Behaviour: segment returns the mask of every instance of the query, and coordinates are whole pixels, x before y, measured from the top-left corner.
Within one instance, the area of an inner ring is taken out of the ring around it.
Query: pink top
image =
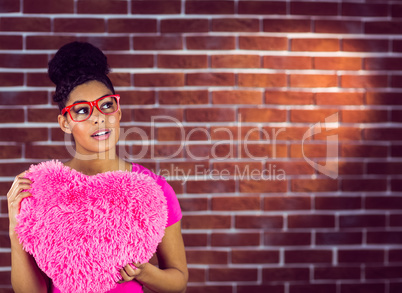
[[[168,215],[168,219],[167,226],[170,226],[178,222],[182,217],[181,209],[177,198],[173,189],[162,176],[157,175],[148,169],[138,164],[132,163],[132,172],[144,173],[149,175],[156,180],[156,181],[161,187],[167,200]],[[111,293],[138,293],[143,292],[142,285],[134,280],[130,282],[126,282],[121,284],[117,284],[116,288],[107,292]],[[51,293],[60,293],[62,292],[52,284]]]

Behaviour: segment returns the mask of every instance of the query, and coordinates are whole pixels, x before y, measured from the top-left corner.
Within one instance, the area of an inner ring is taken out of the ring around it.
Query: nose
[[[98,110],[97,107],[93,107],[93,110],[91,115],[89,119],[92,121],[93,121],[94,124],[103,123],[105,122],[105,115]]]

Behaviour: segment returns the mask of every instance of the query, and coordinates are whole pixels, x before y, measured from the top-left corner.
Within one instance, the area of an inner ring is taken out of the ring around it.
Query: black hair
[[[107,58],[100,49],[89,43],[83,42],[73,42],[65,45],[60,48],[48,65],[48,74],[50,79],[56,86],[56,90],[52,100],[58,104],[60,111],[64,108],[68,99],[69,95],[74,88],[89,81],[95,80],[102,83],[115,94],[114,88],[110,80],[107,75],[110,71],[109,67],[107,63]]]

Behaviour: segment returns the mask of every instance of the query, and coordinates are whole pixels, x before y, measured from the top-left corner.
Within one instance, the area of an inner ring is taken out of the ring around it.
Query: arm
[[[49,284],[49,280],[45,275],[38,267],[33,257],[23,250],[15,230],[16,224],[17,226],[16,216],[19,212],[21,201],[26,197],[31,196],[30,192],[22,191],[30,188],[31,181],[25,177],[24,179],[25,171],[16,177],[7,195],[9,216],[9,233],[11,244],[11,260],[12,264],[11,269],[11,282],[15,293],[22,293],[27,292],[31,293],[42,292],[44,293],[48,291]]]
[[[128,265],[121,272],[122,276],[125,281],[129,281],[135,279],[154,292],[158,292],[162,293],[167,292],[185,292],[188,279],[188,273],[184,245],[180,228],[181,221],[180,221],[166,228],[164,237],[157,250],[159,268],[149,263],[141,264],[134,264],[138,269],[133,269]]]

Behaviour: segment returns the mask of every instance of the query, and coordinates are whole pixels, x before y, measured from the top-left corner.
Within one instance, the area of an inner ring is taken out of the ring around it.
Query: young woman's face
[[[59,123],[63,131],[72,134],[74,138],[77,152],[81,155],[93,155],[97,153],[104,153],[111,150],[115,150],[116,144],[119,138],[120,130],[121,109],[112,114],[106,115],[102,113],[94,106],[91,115],[86,121],[76,122],[72,120],[68,113],[64,115],[59,115]],[[70,93],[66,106],[85,101],[90,102],[113,93],[103,83],[96,81],[90,81],[78,86]]]

